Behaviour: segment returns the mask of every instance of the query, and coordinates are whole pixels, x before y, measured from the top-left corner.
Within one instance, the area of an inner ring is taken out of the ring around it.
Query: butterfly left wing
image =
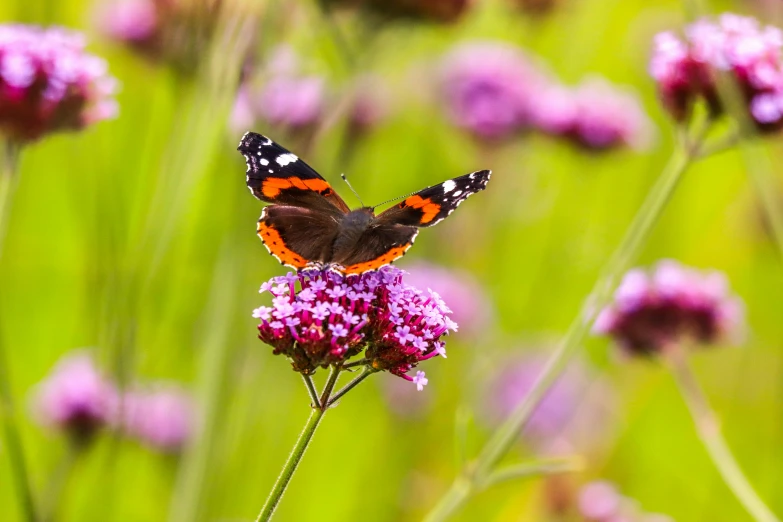
[[[262,201],[319,210],[332,214],[345,214],[351,210],[328,182],[306,163],[295,155],[270,139],[254,132],[248,132],[241,138],[238,148],[247,162],[247,184],[253,195]]]
[[[466,199],[473,194],[485,189],[492,173],[488,169],[467,174],[424,189],[408,197],[400,203],[386,210],[376,217],[374,223],[378,225],[393,224],[420,227],[426,227],[434,225],[446,218]]]
[[[390,264],[395,260],[403,256],[413,244],[419,229],[414,226],[409,226],[389,223],[371,225],[359,238],[355,243],[353,250],[345,253],[340,257],[333,259],[333,263],[337,265],[340,272],[347,274],[357,274],[377,269]]]

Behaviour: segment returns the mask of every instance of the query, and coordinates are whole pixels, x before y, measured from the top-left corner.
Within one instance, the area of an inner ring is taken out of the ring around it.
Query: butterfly
[[[264,208],[257,225],[257,232],[266,248],[281,264],[297,269],[326,266],[344,274],[357,274],[378,269],[403,256],[412,245],[420,228],[434,225],[448,216],[469,196],[484,189],[490,178],[490,170],[476,171],[427,188],[408,196],[401,202],[376,215],[372,206],[351,210],[325,179],[297,156],[266,137],[253,132],[247,132],[237,146],[247,163],[247,186],[255,197],[270,204]]]

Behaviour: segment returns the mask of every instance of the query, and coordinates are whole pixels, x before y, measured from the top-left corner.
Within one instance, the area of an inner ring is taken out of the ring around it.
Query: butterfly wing
[[[339,231],[339,222],[331,216],[319,211],[301,207],[281,205],[269,205],[263,209],[258,225],[257,232],[268,251],[282,264],[298,270],[313,262],[325,263],[331,259],[333,243]]]
[[[331,214],[344,214],[351,210],[324,178],[297,156],[265,136],[252,132],[248,132],[241,138],[238,148],[247,162],[247,185],[255,197],[266,202],[321,210]]]
[[[356,274],[378,269],[403,256],[412,245],[418,232],[416,227],[389,223],[391,224],[373,224],[366,230],[362,234],[356,242],[354,248],[341,257],[332,261],[340,266],[340,271],[347,274]]]
[[[382,212],[375,220],[378,225],[394,224],[418,227],[426,227],[434,225],[446,218],[468,197],[480,191],[485,189],[492,173],[488,169],[467,174],[424,189],[408,197],[400,203]]]

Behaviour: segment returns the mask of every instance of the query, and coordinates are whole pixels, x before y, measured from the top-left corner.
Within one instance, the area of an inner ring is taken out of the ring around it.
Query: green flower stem
[[[758,522],[780,522],[758,495],[742,471],[722,435],[719,421],[711,408],[707,399],[694,376],[683,354],[679,354],[668,359],[669,365],[676,380],[682,396],[687,405],[702,443],[725,483],[752,518]]]
[[[511,447],[533,412],[564,369],[569,359],[582,342],[589,331],[598,312],[607,305],[615,288],[646,241],[688,167],[698,155],[699,144],[688,144],[684,142],[677,148],[633,220],[620,244],[604,267],[588,297],[570,326],[565,336],[549,359],[544,369],[528,394],[487,442],[474,462],[468,464],[456,479],[451,488],[426,517],[426,522],[439,522],[447,519],[466,501],[471,492],[491,475],[494,468]]]
[[[313,407],[309,417],[300,435],[270,493],[256,521],[263,522],[270,520],[302,458],[323,416],[327,410],[329,399],[341,371],[341,366],[333,366],[330,370],[330,374],[319,401]]]
[[[376,371],[369,367],[365,367],[362,372],[347,384],[340,390],[333,395],[327,402],[325,407],[328,408],[335,404],[337,401],[349,391],[355,387]]]
[[[585,467],[583,460],[577,457],[551,459],[528,463],[506,466],[493,472],[481,486],[484,489],[508,481],[541,476],[576,472],[581,470]]]
[[[311,399],[311,408],[317,408],[320,404],[320,400],[317,392],[311,375],[301,374],[309,395]]]
[[[16,410],[11,386],[9,365],[4,340],[0,337],[0,417],[2,421],[2,428],[9,460],[15,480],[20,503],[24,512],[25,520],[32,522],[38,520],[36,507],[30,484],[24,452],[16,415]],[[17,169],[19,154],[19,149],[17,145],[12,143],[6,143],[3,152],[2,164],[0,169],[0,258],[2,258],[3,247],[13,195],[18,181]]]

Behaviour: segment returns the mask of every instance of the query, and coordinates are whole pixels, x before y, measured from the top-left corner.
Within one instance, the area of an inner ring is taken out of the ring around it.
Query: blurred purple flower
[[[598,76],[584,81],[581,85],[574,89],[553,85],[543,91],[540,95],[534,111],[535,122],[544,132],[564,136],[589,149],[605,149],[626,146],[639,149],[649,144],[651,133],[651,125],[637,97],[631,93],[622,90]]]
[[[159,23],[156,4],[153,0],[121,0],[105,4],[100,15],[100,24],[102,29],[106,34],[114,39],[134,46],[145,47],[157,47]]]
[[[643,513],[634,501],[621,495],[614,484],[606,481],[594,481],[582,487],[579,494],[578,505],[580,515],[588,522],[674,522],[671,518],[664,515]]]
[[[352,137],[363,134],[377,125],[388,116],[391,97],[385,83],[379,76],[365,75],[355,81],[353,87],[353,98],[348,117],[349,130]]]
[[[778,29],[770,26],[762,27],[755,19],[727,13],[722,15],[715,21],[706,18],[697,21],[686,27],[684,40],[672,32],[659,33],[655,38],[653,55],[650,64],[650,73],[657,82],[664,106],[678,120],[685,120],[690,116],[694,102],[699,98],[704,99],[715,116],[723,112],[723,107],[719,100],[714,76],[719,72],[729,72],[739,84],[740,91],[747,104],[749,113],[761,130],[775,130],[783,126],[783,67],[781,63],[781,49],[783,45],[783,33]]]
[[[442,64],[441,88],[448,113],[455,124],[484,139],[498,139],[507,138],[525,129],[531,122],[534,106],[547,80],[541,70],[518,48],[506,43],[485,41],[461,44],[450,52]]]
[[[470,335],[478,335],[489,327],[494,318],[494,310],[487,294],[475,278],[469,273],[463,270],[449,269],[425,262],[415,262],[405,266],[408,273],[406,277],[407,283],[415,287],[432,289],[439,294],[452,310],[454,320],[460,325],[461,333],[466,333]]]
[[[423,394],[418,392],[418,390],[407,382],[400,379],[379,379],[378,384],[381,388],[381,392],[384,399],[390,410],[399,417],[409,419],[422,417],[431,409],[433,396],[429,393]]]
[[[274,354],[285,354],[292,362],[293,370],[309,375],[319,368],[346,361],[366,349],[364,354],[369,366],[378,371],[388,371],[420,386],[426,384],[423,372],[415,378],[405,374],[421,361],[440,355],[445,356],[444,342],[439,339],[450,330],[456,331],[457,325],[448,316],[451,312],[435,291],[424,292],[404,283],[402,270],[390,266],[377,271],[346,277],[329,271],[309,270],[273,278],[262,286],[261,291],[272,293],[272,307],[263,306],[254,310],[253,317],[260,319],[259,338],[274,348]]]
[[[322,76],[302,74],[298,55],[289,46],[280,46],[271,53],[262,75],[264,82],[261,86],[256,86],[256,79],[252,76],[247,78],[239,88],[231,116],[230,127],[236,130],[248,128],[248,123],[261,119],[272,125],[295,131],[313,127],[322,116],[327,102],[327,93],[325,80]]]
[[[652,354],[660,352],[679,342],[709,344],[725,340],[735,340],[742,330],[744,315],[743,306],[740,299],[730,294],[725,276],[717,271],[702,272],[685,267],[672,260],[665,260],[658,263],[655,269],[649,273],[640,269],[634,269],[627,273],[614,295],[614,302],[600,313],[593,327],[594,333],[612,336],[619,345],[632,354]]]
[[[82,443],[86,442],[100,429],[111,423],[117,410],[118,398],[117,391],[111,382],[105,379],[95,365],[91,356],[85,352],[76,352],[62,358],[48,377],[38,385],[34,398],[34,411],[43,424],[53,426],[67,433],[77,442]]]
[[[609,423],[612,398],[607,388],[602,383],[590,378],[587,368],[575,360],[569,366],[565,372],[549,390],[530,418],[524,435],[546,453],[561,453],[574,452],[577,445],[584,452],[599,443]],[[510,414],[529,393],[545,366],[545,358],[539,354],[532,354],[504,364],[496,377],[490,381],[484,395],[486,420],[493,424],[498,424]]]
[[[127,433],[148,445],[163,451],[176,451],[181,449],[189,440],[193,434],[195,421],[195,408],[190,394],[177,386],[157,386],[151,389],[138,389],[127,392],[124,396],[122,426]]]
[[[112,97],[117,87],[117,81],[107,74],[107,65],[104,60],[85,52],[84,37],[79,33],[55,27],[43,28],[32,26],[7,24],[0,26],[0,131],[10,139],[20,142],[35,140],[54,131],[81,129],[95,122],[115,117],[118,111],[116,102]]]

